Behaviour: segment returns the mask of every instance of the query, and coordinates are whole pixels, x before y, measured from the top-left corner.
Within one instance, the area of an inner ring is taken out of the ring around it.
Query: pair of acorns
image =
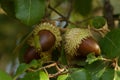
[[[98,44],[94,38],[92,36],[91,32],[87,29],[74,28],[66,30],[65,34],[62,35],[64,35],[64,39],[62,39],[60,29],[54,25],[50,23],[46,22],[45,22],[43,23],[42,23],[36,26],[33,32],[33,35],[35,35],[39,36],[40,51],[36,51],[35,49],[35,45],[33,37],[31,37],[28,41],[30,46],[31,46],[26,52],[24,55],[24,60],[27,64],[28,63],[32,60],[35,59],[40,59],[41,56],[40,55],[42,52],[45,54],[44,52],[50,51],[58,47],[60,47],[61,41],[64,40],[63,42],[65,43],[64,46],[65,52],[68,56],[72,57],[77,56],[85,56],[90,53],[93,52],[96,54],[94,55],[99,55],[100,53],[100,48]]]

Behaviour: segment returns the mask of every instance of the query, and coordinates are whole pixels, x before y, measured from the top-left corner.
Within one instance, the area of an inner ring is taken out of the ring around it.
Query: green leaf
[[[66,80],[68,76],[68,74],[65,74],[58,76],[57,80]]]
[[[16,73],[14,77],[15,80],[19,75],[23,74],[26,70],[32,67],[33,68],[37,68],[39,66],[40,68],[41,64],[36,60],[32,60],[29,64],[23,63],[21,63],[17,69]]]
[[[107,69],[102,76],[100,80],[120,80],[120,70],[108,69]]]
[[[87,70],[83,69],[78,69],[80,70],[77,70],[73,72],[70,74],[69,75],[67,79],[68,80],[91,80],[91,77]]]
[[[100,71],[95,74],[96,78],[98,79],[102,76],[106,69],[106,67],[104,67],[104,68],[100,70]],[[93,76],[94,76],[94,75],[93,74]]]
[[[6,73],[0,70],[0,80],[12,80],[12,78]]]
[[[86,16],[89,14],[92,8],[92,0],[75,0],[74,5],[75,11],[80,13],[81,15]]]
[[[25,76],[23,76],[25,77],[19,80],[40,80],[39,71],[35,72],[27,72]]]
[[[21,63],[17,69],[16,73],[15,77],[16,75],[16,77],[20,75],[26,71],[29,67],[29,65],[24,63],[22,63],[22,65]]]
[[[112,78],[114,78],[114,70],[112,69],[107,69],[101,77],[100,80],[117,80]]]
[[[32,60],[28,65],[30,66],[28,67],[33,67],[34,65],[34,67],[39,64],[37,60]]]
[[[115,70],[114,77],[114,79],[112,80],[120,80],[120,70]]]
[[[91,21],[91,26],[92,26],[98,29],[103,27],[105,25],[106,21],[104,17],[100,16],[98,16],[94,17]]]
[[[100,43],[101,51],[102,49],[102,54],[106,55],[107,57],[112,58],[120,56],[119,52],[120,54],[120,29],[115,29],[113,30],[107,34],[104,38],[101,39],[99,43]]]
[[[86,70],[88,70],[92,77],[92,80],[99,80],[101,76],[102,76],[106,69],[108,65],[108,63],[106,63],[103,61],[95,61],[97,62],[93,62],[92,64],[87,64],[85,67]]]
[[[40,72],[40,80],[49,80],[49,77],[47,73],[45,73],[42,69]]]
[[[0,3],[3,10],[10,16],[15,16],[14,3],[14,1],[12,0],[0,0]]]
[[[45,11],[45,0],[15,0],[15,10],[16,18],[17,18],[27,25],[33,25],[37,23],[41,20],[44,15]]]
[[[96,57],[93,53],[91,53],[87,55],[86,63],[87,61],[89,65],[90,64],[98,60],[101,60],[102,57],[100,56]]]
[[[41,68],[42,64],[41,64],[36,60],[32,60],[28,65],[29,65],[29,67],[37,68],[39,65]]]

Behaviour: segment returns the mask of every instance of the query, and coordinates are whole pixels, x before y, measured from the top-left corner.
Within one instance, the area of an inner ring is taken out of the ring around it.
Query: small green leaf
[[[120,56],[119,52],[120,54],[120,29],[115,29],[113,30],[107,34],[104,38],[101,39],[99,43],[102,51],[102,54],[106,55],[106,57],[112,58]]]
[[[39,74],[40,74],[40,80],[49,80],[49,77],[47,73],[45,73],[42,69]]]
[[[39,22],[42,18],[44,16],[45,10],[45,0],[15,0],[15,10],[16,18],[17,18],[27,25],[31,25],[30,26],[35,24]]]
[[[99,80],[117,80],[112,78],[114,78],[114,70],[112,69],[107,69],[101,77],[101,79]]]
[[[104,17],[100,16],[98,16],[94,17],[91,21],[91,26],[92,26],[98,29],[103,27],[105,25],[106,21]]]
[[[87,64],[85,67],[86,70],[88,70],[92,77],[92,80],[99,80],[101,76],[102,76],[106,69],[109,64],[104,62],[105,61],[96,61],[91,64]]]
[[[104,67],[104,68],[100,70],[100,71],[95,74],[96,78],[98,78],[98,79],[102,76],[106,69],[106,67]]]
[[[29,64],[23,63],[21,63],[17,69],[16,73],[14,77],[15,80],[18,76],[22,74],[27,70],[32,67],[33,68],[37,68],[39,65],[39,68],[41,64],[38,64],[40,63],[36,60],[32,60]]]
[[[58,76],[57,80],[66,80],[68,76],[68,74],[65,74]]]
[[[115,70],[114,77],[114,79],[112,80],[120,80],[120,70]]]
[[[83,69],[79,69],[81,70],[77,70],[73,72],[70,74],[69,75],[67,79],[68,80],[91,80],[91,77],[87,70]]]
[[[39,71],[37,72],[27,72],[25,76],[23,76],[25,77],[19,80],[40,80]]]
[[[100,80],[120,80],[120,70],[108,69],[107,69],[102,76]]]
[[[101,60],[102,57],[100,56],[96,57],[93,53],[91,53],[87,55],[87,60],[85,61],[89,63],[87,64],[90,64],[98,60]]]
[[[25,72],[29,67],[29,65],[24,63],[20,64],[16,72],[16,75],[14,76],[18,76]]]
[[[29,67],[37,68],[40,64],[37,60],[32,60],[29,64],[28,63]]]
[[[0,70],[0,80],[12,80],[12,78],[6,73]]]

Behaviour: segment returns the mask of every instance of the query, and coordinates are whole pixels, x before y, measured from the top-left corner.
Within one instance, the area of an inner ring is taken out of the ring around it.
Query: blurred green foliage
[[[21,37],[23,34],[27,32],[27,27],[25,27],[21,24],[7,16],[3,14],[0,14],[0,44],[1,42],[0,47],[0,53],[3,54],[10,54],[11,56],[12,52],[12,51],[15,47],[17,38]]]
[[[2,69],[6,70],[6,65],[11,61],[17,57],[17,54],[13,54],[13,51],[17,44],[18,45],[22,39],[25,43],[22,47],[24,49],[19,49],[17,53],[23,53],[19,55],[22,56],[20,59],[23,60],[22,58],[26,48],[26,42],[24,40],[29,34],[32,30],[34,26],[44,19],[46,20],[46,17],[49,21],[49,19],[53,21],[58,21],[60,26],[61,24],[62,26],[61,20],[60,22],[58,18],[63,18],[63,22],[65,21],[69,23],[67,26],[68,28],[85,27],[89,25],[91,25],[95,27],[96,28],[102,28],[106,21],[103,17],[93,17],[96,16],[104,16],[103,12],[104,0],[50,0],[50,6],[48,7],[49,2],[46,2],[49,1],[49,0],[0,0],[0,69]],[[104,56],[111,59],[107,59],[102,57],[101,56],[97,57],[93,55],[88,55],[87,58],[86,62],[81,60],[82,61],[78,60],[79,61],[75,62],[75,66],[79,66],[79,68],[69,68],[69,74],[61,76],[58,76],[58,80],[60,79],[61,80],[65,79],[70,80],[79,80],[77,79],[84,80],[109,80],[111,77],[111,80],[119,80],[120,70],[119,71],[120,58],[118,62],[116,60],[115,66],[111,66],[112,61],[111,60],[116,57],[120,55],[120,46],[119,37],[120,33],[120,29],[115,29],[117,30],[111,30],[105,37],[100,40],[100,45],[102,53],[102,56]],[[17,70],[15,77],[17,77],[23,73],[26,72],[26,73],[25,77],[21,80],[29,80],[36,76],[36,80],[42,79],[46,79],[50,80],[47,78],[49,77],[45,70],[40,73],[39,72],[30,72],[28,73],[25,71],[32,67],[36,68],[37,65],[40,69],[42,65],[42,60],[41,63],[37,63],[36,61],[29,64],[21,63]],[[61,47],[63,48],[54,50],[53,54],[52,56],[54,61],[58,61],[58,62],[63,65],[58,65],[58,67],[65,66],[67,65],[67,58],[65,54],[64,48],[63,46]],[[109,16],[118,15],[118,19],[119,17],[119,6],[118,0],[112,1],[114,0],[110,0],[114,9],[114,14]],[[54,67],[56,66],[53,67],[48,69],[48,73],[53,74],[51,73],[56,73],[57,71]],[[8,75],[1,72],[0,74],[4,75],[3,76],[3,77]],[[118,23],[118,25],[116,27],[120,25]],[[59,55],[57,54],[55,53],[59,53]],[[12,64],[12,66],[14,65],[16,64]],[[6,57],[3,56],[8,56]],[[57,76],[55,79],[56,80]]]

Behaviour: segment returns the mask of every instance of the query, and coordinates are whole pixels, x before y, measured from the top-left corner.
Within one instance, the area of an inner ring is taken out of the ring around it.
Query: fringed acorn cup
[[[50,23],[48,23],[44,22],[46,23],[42,23],[38,25],[37,25],[33,31],[33,35],[29,38],[28,43],[29,45],[35,49],[38,44],[39,47],[37,47],[38,49],[37,48],[36,53],[35,50],[33,50],[34,52],[34,56],[36,57],[36,55],[35,54],[37,54],[37,56],[40,56],[43,60],[44,58],[46,62],[47,61],[51,60],[51,51],[61,45],[60,44],[60,43],[62,39],[61,36],[59,28]],[[37,41],[36,40],[35,42],[35,38],[37,35]],[[27,57],[30,57],[28,56],[24,58],[27,59]],[[26,62],[28,62],[32,61],[30,60],[28,61]],[[37,42],[37,44],[35,43]]]
[[[93,53],[98,56],[99,54],[100,56],[100,48],[96,40],[93,38],[91,33],[89,29],[83,29],[77,28],[74,28],[67,30],[65,34],[65,46],[64,46],[66,54],[67,54],[67,58],[74,58],[76,56],[80,56],[82,59],[82,57],[86,57],[89,53]]]

